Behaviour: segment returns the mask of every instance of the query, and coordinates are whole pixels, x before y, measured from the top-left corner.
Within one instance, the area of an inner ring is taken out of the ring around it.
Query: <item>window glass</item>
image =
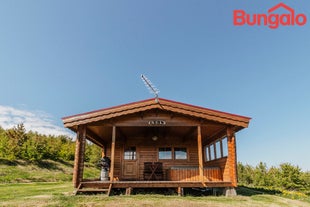
[[[210,148],[210,160],[214,160],[215,158],[214,145],[213,143],[212,146],[211,144],[209,150]]]
[[[209,152],[209,146],[206,146],[205,151],[206,154],[205,155],[206,161],[210,161]]]
[[[227,137],[226,137],[222,139],[223,153],[224,158],[225,157],[228,156],[228,150],[227,141]]]
[[[216,147],[216,158],[221,158],[222,157],[221,154],[221,150],[220,141],[217,141],[215,145]]]
[[[124,159],[127,160],[135,160],[136,158],[136,147],[128,147],[130,148],[126,148],[124,152]]]
[[[187,159],[187,152],[186,148],[174,148],[174,158],[177,159]]]
[[[172,153],[171,148],[159,148],[159,152],[158,152],[159,154],[158,155],[159,159],[172,159]]]

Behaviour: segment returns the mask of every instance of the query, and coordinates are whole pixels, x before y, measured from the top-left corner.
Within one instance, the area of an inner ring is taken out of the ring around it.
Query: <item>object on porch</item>
[[[110,165],[111,161],[110,158],[109,158],[105,156],[106,157],[101,158],[99,162],[99,164],[101,167],[101,171],[100,180],[103,181],[108,181],[109,179],[109,173]]]
[[[163,166],[161,162],[145,162],[144,165],[144,173],[143,171],[144,176],[144,180],[148,180],[148,181],[152,180],[153,181],[163,180],[164,178],[163,170]]]

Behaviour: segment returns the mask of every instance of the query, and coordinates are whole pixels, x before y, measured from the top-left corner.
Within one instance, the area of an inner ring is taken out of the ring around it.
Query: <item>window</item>
[[[171,148],[159,148],[158,155],[159,159],[172,159],[172,152]]]
[[[218,141],[215,143],[216,151],[216,158],[221,158],[222,157],[221,152],[221,142],[220,144],[221,141],[222,140]]]
[[[187,159],[187,149],[185,148],[174,148],[174,158],[177,159]]]
[[[124,152],[124,159],[127,160],[136,160],[136,147],[128,147],[130,148],[126,148]]]
[[[205,149],[206,156],[204,157],[206,157],[206,161],[210,161],[209,151],[209,147],[208,145]]]
[[[223,155],[224,157],[228,156],[228,150],[227,141],[227,137],[226,137],[222,139],[222,143]]]
[[[223,137],[213,142],[206,146],[205,147],[205,157],[206,161],[209,161],[226,157],[228,156],[228,148],[227,137]]]
[[[214,145],[213,143],[211,146],[210,144],[210,160],[214,160],[215,158]]]

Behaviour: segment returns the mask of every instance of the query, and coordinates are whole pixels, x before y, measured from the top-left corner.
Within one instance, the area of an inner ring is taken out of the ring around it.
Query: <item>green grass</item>
[[[306,206],[310,206],[310,197],[300,192],[292,192],[259,188],[239,187],[237,190],[238,196],[234,197],[214,196],[195,196],[192,194],[187,194],[183,197],[179,197],[175,195],[145,194],[137,193],[136,195],[128,196],[121,195],[108,197],[104,194],[82,195],[74,196],[73,191],[72,178],[73,162],[57,162],[48,160],[37,163],[30,163],[23,161],[9,161],[0,159],[0,206],[89,206],[107,206],[111,207],[115,206],[154,206],[158,207],[189,206],[195,207],[208,206],[218,207],[227,206],[238,206],[242,207],[249,206],[282,206],[298,206],[302,207]],[[86,164],[84,178],[98,178],[101,171],[91,164]]]
[[[107,206],[111,207],[126,206],[159,206],[163,207],[182,206],[193,206],[191,207],[209,206],[217,207],[224,206],[238,206],[242,207],[249,206],[280,206],[298,206],[303,207],[310,206],[310,202],[288,199],[277,195],[261,194],[254,194],[250,196],[239,195],[235,197],[213,196],[203,196],[199,197],[195,196],[187,196],[183,197],[173,196],[167,196],[155,194],[124,196],[125,195],[114,196],[108,197],[104,194],[84,195],[73,196],[72,182],[60,182],[58,183],[30,183],[26,184],[22,183],[6,184],[0,184],[0,206],[80,206]]]
[[[21,160],[15,161],[11,161],[0,159],[0,183],[17,183],[40,182],[67,182],[72,180],[73,170],[73,162],[69,162],[61,161],[58,162],[50,160],[44,160],[39,162],[33,163]],[[100,170],[93,165],[86,163],[87,167],[85,167],[84,172],[84,178],[98,178],[100,174]]]

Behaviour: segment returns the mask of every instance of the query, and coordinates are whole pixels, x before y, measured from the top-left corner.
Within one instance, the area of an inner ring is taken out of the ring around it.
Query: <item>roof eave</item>
[[[139,112],[154,109],[156,108],[182,114],[204,119],[237,126],[244,128],[248,127],[249,122],[251,118],[234,114],[232,114],[215,110],[192,105],[182,103],[165,99],[161,99],[157,101],[153,99],[148,99],[146,100],[140,101],[122,105],[104,109],[89,112],[62,118],[65,127],[70,128],[77,125],[86,124],[94,122],[106,120]]]

